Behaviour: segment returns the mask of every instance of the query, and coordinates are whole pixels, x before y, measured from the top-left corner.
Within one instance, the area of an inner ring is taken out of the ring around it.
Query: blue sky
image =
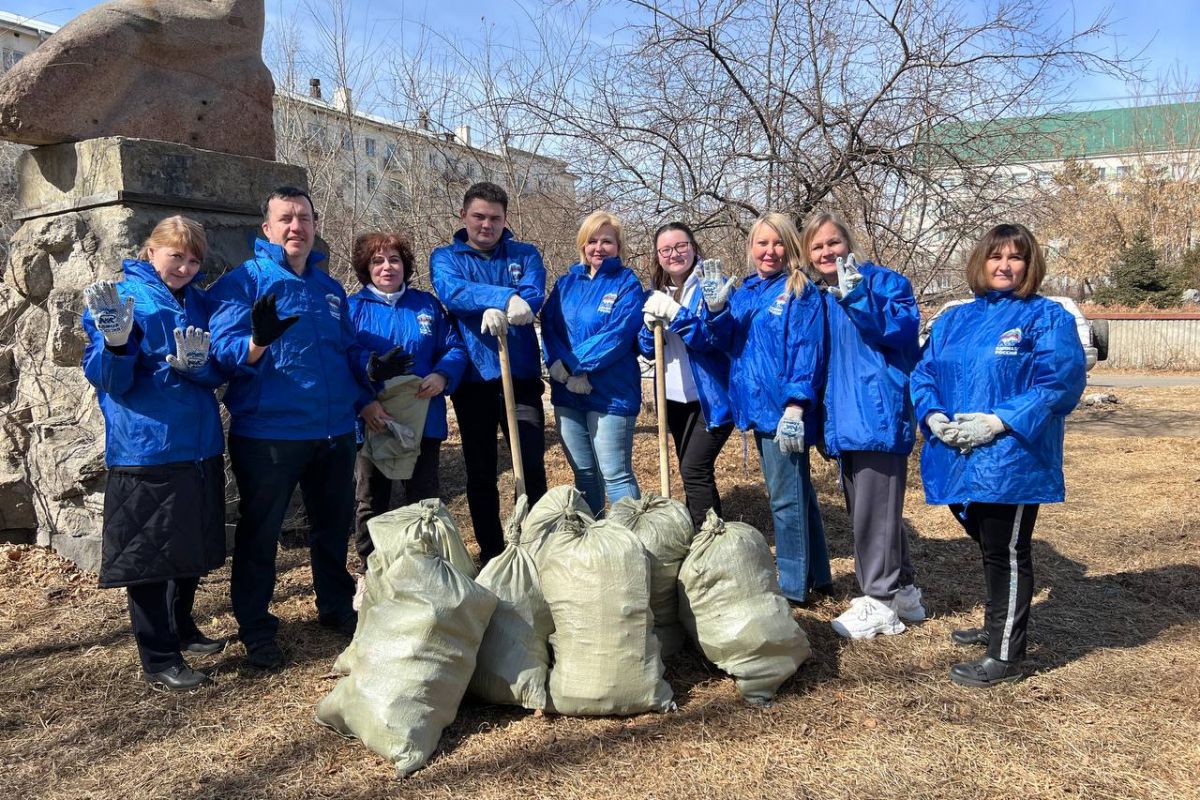
[[[1182,73],[1190,83],[1200,83],[1200,4],[1195,0],[1045,0],[1047,20],[1064,17],[1068,26],[1073,13],[1075,20],[1090,20],[1107,8],[1114,35],[1103,47],[1118,49],[1129,57],[1142,50],[1144,73],[1151,82],[1170,73]],[[518,0],[469,0],[397,2],[393,0],[348,0],[357,14],[367,14],[387,25],[419,20],[438,32],[476,34],[481,30],[481,16],[496,24],[498,34],[520,34],[527,23]],[[1127,97],[1136,90],[1119,81],[1101,75],[1077,80],[1071,88],[1074,99],[1083,107],[1102,107],[1129,104]],[[0,0],[0,9],[61,25],[95,3],[85,0]],[[267,0],[268,16],[278,12],[280,0]],[[520,0],[526,7],[537,8],[537,0]]]

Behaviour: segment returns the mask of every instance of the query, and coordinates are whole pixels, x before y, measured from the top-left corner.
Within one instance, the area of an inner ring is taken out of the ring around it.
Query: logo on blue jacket
[[[329,308],[331,316],[337,320],[341,320],[341,300],[336,294],[330,293],[325,295]]]
[[[518,284],[523,276],[524,270],[523,264],[516,262],[509,262],[508,269],[511,280],[514,286]]]
[[[1002,333],[994,352],[997,355],[1016,355],[1023,336],[1022,332],[1020,328],[1013,328]]]
[[[427,312],[422,312],[417,316],[417,320],[419,327],[419,331],[420,335],[429,336],[433,335],[432,325],[433,319],[432,315]]]
[[[768,310],[773,315],[778,316],[782,315],[784,307],[786,304],[788,294],[786,290],[778,295]]]
[[[596,311],[603,314],[611,313],[615,305],[618,295],[616,292],[611,292],[604,295]]]

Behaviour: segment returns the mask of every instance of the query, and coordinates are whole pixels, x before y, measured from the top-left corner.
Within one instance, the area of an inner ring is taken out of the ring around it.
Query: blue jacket
[[[915,440],[915,425],[909,393],[909,376],[919,357],[919,310],[908,279],[894,271],[868,262],[859,265],[863,280],[843,299],[823,291],[829,332],[829,363],[824,395],[824,440],[828,454],[835,457],[844,451],[869,451],[910,454]]]
[[[766,279],[751,274],[731,295],[727,306],[714,316],[703,303],[700,316],[711,328],[710,335],[717,346],[730,355],[729,395],[735,423],[739,428],[773,436],[788,403],[798,403],[804,408],[805,443],[810,446],[821,439],[820,391],[825,377],[826,353],[824,309],[820,291],[810,281],[806,282],[798,297],[787,290],[788,273],[784,270]]]
[[[589,276],[590,268],[583,264],[576,264],[556,282],[542,313],[542,333],[548,366],[560,359],[572,374],[586,373],[594,391],[586,395],[570,392],[564,384],[551,380],[551,399],[553,404],[578,410],[633,416],[639,414],[641,403],[641,379],[636,350],[638,328],[642,323],[643,288],[637,276],[615,256],[603,261],[595,276]]]
[[[971,303],[950,309],[936,322],[912,378],[912,399],[926,439],[920,465],[928,504],[984,502],[1013,504],[1059,502],[1064,499],[1063,458],[1064,420],[1077,403],[1085,386],[1085,358],[1073,317],[1058,304],[1040,296],[1022,299],[1010,293],[990,292]],[[955,413],[980,412],[996,414],[1011,430],[966,455],[931,437],[924,420],[933,412],[942,412],[952,419]]]
[[[291,271],[282,247],[258,239],[255,244],[255,257],[221,277],[209,291],[213,356],[230,381],[223,400],[231,415],[230,434],[253,438],[299,440],[339,436],[355,431],[356,413],[375,396],[364,374],[369,353],[358,346],[343,287],[317,266],[325,254],[313,252],[302,277]],[[251,309],[256,300],[274,293],[280,318],[296,315],[301,318],[275,341],[254,366],[246,363],[251,332]]]
[[[682,307],[666,330],[679,336],[687,349],[689,363],[707,429],[711,430],[734,420],[729,395],[730,362],[726,353],[719,349],[711,334],[711,327],[703,323],[699,315],[699,309],[702,303],[702,294],[698,288],[693,292],[687,307]],[[643,325],[639,331],[638,343],[641,354],[653,362],[654,356],[654,332]]]
[[[213,390],[225,380],[211,359],[201,371],[184,374],[166,364],[166,355],[175,353],[174,330],[192,325],[206,329],[208,324],[204,293],[193,283],[185,287],[182,307],[149,263],[130,259],[124,262],[125,280],[118,284],[119,296],[134,298],[134,328],[122,356],[107,349],[90,313],[85,311],[81,322],[89,340],[81,362],[87,379],[94,386],[105,421],[105,459],[107,466],[148,466],[187,461],[198,461],[223,453],[224,443],[219,411]]]
[[[545,270],[541,255],[533,245],[516,240],[506,228],[497,246],[490,254],[477,251],[468,244],[465,228],[455,233],[453,243],[433,250],[430,260],[431,280],[438,296],[451,316],[471,359],[464,380],[472,383],[500,378],[497,338],[480,332],[483,311],[490,308],[506,310],[509,299],[518,293],[537,315],[545,300]],[[510,327],[508,335],[510,364],[515,378],[541,378],[541,363],[536,333],[532,325]]]
[[[401,346],[414,357],[413,373],[422,377],[437,372],[444,376],[447,382],[444,393],[430,399],[423,437],[444,440],[447,436],[446,396],[457,388],[468,363],[467,353],[457,333],[434,295],[409,286],[393,307],[366,287],[349,298],[350,317],[357,332],[359,344],[369,351],[383,353],[395,346]]]

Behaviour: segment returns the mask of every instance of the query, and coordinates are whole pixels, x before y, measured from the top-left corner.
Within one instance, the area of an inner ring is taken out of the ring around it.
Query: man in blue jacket
[[[452,396],[461,437],[467,476],[467,497],[475,535],[484,564],[503,550],[497,477],[496,429],[508,436],[498,356],[498,337],[507,335],[527,496],[532,504],[545,493],[543,388],[538,342],[531,322],[545,300],[545,270],[540,252],[533,245],[516,240],[506,226],[508,198],[504,188],[482,181],[467,189],[460,214],[464,227],[455,233],[451,244],[433,250],[430,265],[433,287],[453,319],[471,359],[461,384]]]
[[[230,413],[229,456],[240,497],[231,579],[231,601],[250,665],[274,670],[283,664],[283,654],[276,641],[279,620],[268,611],[276,579],[276,551],[283,520],[296,485],[300,486],[310,525],[311,568],[320,624],[351,636],[358,621],[351,605],[355,585],[346,568],[348,538],[354,504],[355,414],[374,397],[369,380],[384,380],[404,370],[404,353],[390,353],[382,360],[357,345],[343,286],[317,266],[325,254],[313,252],[317,216],[308,193],[293,187],[279,187],[264,204],[263,240],[256,241],[254,257],[221,278],[210,290],[212,355],[230,381],[223,399]]]

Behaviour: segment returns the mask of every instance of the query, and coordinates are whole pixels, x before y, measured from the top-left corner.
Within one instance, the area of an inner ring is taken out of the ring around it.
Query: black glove
[[[402,347],[397,346],[388,351],[382,356],[372,353],[368,362],[367,369],[368,378],[374,382],[383,382],[395,377],[411,373],[414,361],[412,356],[404,351]]]
[[[252,341],[256,346],[267,347],[282,336],[290,327],[298,321],[299,317],[295,315],[279,319],[276,308],[276,295],[268,294],[254,302],[251,313]]]

